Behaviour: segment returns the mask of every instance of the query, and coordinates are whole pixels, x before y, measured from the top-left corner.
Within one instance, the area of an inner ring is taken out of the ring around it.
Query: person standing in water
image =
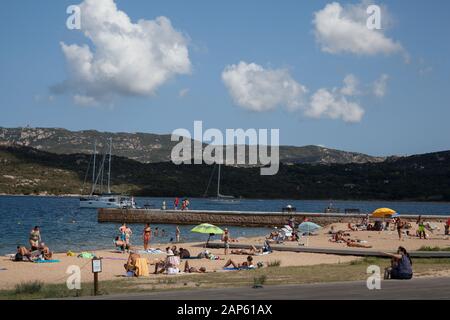
[[[229,232],[227,228],[225,228],[222,236],[222,240],[224,243],[224,255],[228,255],[229,245],[230,240],[230,236]]]
[[[148,248],[148,246],[151,240],[151,229],[150,224],[147,223],[144,229],[143,234],[143,240],[144,250],[147,250]]]
[[[39,246],[39,244],[41,241],[40,229],[39,226],[35,226],[31,231],[29,237],[29,241],[31,249],[31,251],[33,251],[38,250]]]
[[[180,241],[180,230],[178,226],[176,226],[176,242],[179,243]]]

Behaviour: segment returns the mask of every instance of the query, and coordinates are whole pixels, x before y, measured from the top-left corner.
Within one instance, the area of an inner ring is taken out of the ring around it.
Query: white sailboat
[[[105,193],[95,194],[96,187],[100,178],[100,191],[102,191],[103,183],[103,176],[106,157],[106,153],[103,158],[102,164],[96,177],[96,141],[94,144],[93,163],[92,182],[92,187],[90,195],[86,196],[81,196],[79,200],[79,204],[80,208],[135,208],[136,206],[135,202],[133,197],[130,198],[111,192],[110,184],[111,172],[111,160],[112,144],[112,140],[110,137],[109,142],[109,157],[108,162],[107,185],[107,192]]]
[[[217,189],[217,193],[216,197],[208,199],[211,200],[209,201],[224,203],[232,204],[236,204],[240,203],[240,200],[235,198],[234,196],[228,195],[224,195],[220,193],[220,189],[221,169],[221,165],[219,162],[218,167],[218,174]],[[205,193],[206,194],[207,190]]]

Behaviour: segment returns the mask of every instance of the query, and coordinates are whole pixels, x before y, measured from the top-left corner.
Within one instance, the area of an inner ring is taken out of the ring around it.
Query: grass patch
[[[148,278],[122,278],[114,280],[100,282],[100,294],[113,294],[118,293],[122,294],[171,290],[190,290],[198,288],[217,288],[262,285],[300,284],[364,280],[367,279],[367,266],[372,265],[379,265],[381,270],[390,265],[390,259],[369,257],[363,259],[359,259],[349,263],[316,265],[312,266],[266,267],[253,270],[245,270],[233,272],[214,272],[202,274],[189,274],[173,277],[164,275]],[[31,299],[54,298],[77,297],[93,295],[93,283],[82,283],[81,290],[68,290],[65,284],[44,284],[40,290],[31,289],[21,290],[0,290],[0,299]],[[446,271],[450,270],[450,259],[428,258],[413,259],[413,269],[415,274],[430,274],[434,272]]]
[[[267,265],[267,267],[280,267],[281,263],[281,260],[275,260],[273,261],[269,261]]]
[[[257,287],[261,286],[265,283],[267,279],[267,275],[264,274],[257,277],[254,277],[253,280],[253,287]]]
[[[15,287],[15,291],[14,291],[16,295],[23,294],[34,294],[39,293],[42,289],[44,285],[43,282],[39,281],[34,281],[30,282],[24,282],[16,285]]]
[[[450,251],[450,247],[444,247],[444,248],[436,246],[434,247],[427,246],[423,246],[419,248],[418,251],[434,251],[432,252],[441,251]]]

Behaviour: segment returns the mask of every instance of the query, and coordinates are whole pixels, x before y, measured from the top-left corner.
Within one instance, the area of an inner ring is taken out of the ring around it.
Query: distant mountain
[[[437,201],[450,201],[450,151],[405,157],[393,158],[380,163],[344,164],[281,164],[278,174],[271,176],[261,176],[259,168],[242,168],[223,166],[221,177],[221,193],[238,197],[264,199],[276,198],[285,199],[382,200]],[[91,156],[84,154],[58,154],[41,151],[32,148],[16,146],[12,147],[0,146],[0,193],[11,194],[77,194],[89,191],[90,176],[86,174]],[[202,197],[209,183],[214,186],[217,180],[213,165],[175,165],[170,162],[152,163],[146,164],[122,157],[112,156],[112,191],[142,196],[177,196]],[[208,195],[213,195],[215,190],[212,186]]]
[[[144,133],[119,133],[101,132],[93,130],[81,131],[71,131],[59,128],[25,128],[0,128],[0,145],[17,145],[30,147],[40,150],[60,154],[75,154],[79,153],[88,154],[92,153],[94,141],[97,141],[97,150],[105,149],[107,139],[111,137],[113,141],[113,155],[124,157],[144,163],[170,162],[171,149],[179,142],[171,142],[171,135],[163,135]],[[359,153],[342,151],[312,145],[303,147],[287,146],[280,146],[280,161],[284,163],[302,163],[321,164],[382,162],[385,158],[371,156]]]

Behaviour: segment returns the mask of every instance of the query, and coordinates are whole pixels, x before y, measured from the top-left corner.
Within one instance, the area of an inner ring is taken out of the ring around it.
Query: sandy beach
[[[53,258],[61,261],[56,263],[44,263],[14,262],[4,256],[0,258],[0,289],[12,289],[17,283],[39,280],[45,283],[65,284],[68,276],[65,272],[69,266],[75,265],[80,267],[82,274],[82,282],[92,282],[91,260],[70,256],[65,253],[56,253]],[[333,248],[346,248],[347,244],[330,242],[329,229],[333,226],[335,230],[344,230],[350,234],[350,238],[361,240],[365,244],[373,247],[369,250],[390,251],[395,251],[400,244],[409,250],[416,250],[424,246],[434,247],[436,246],[444,248],[449,246],[450,242],[444,235],[443,226],[430,235],[429,239],[425,240],[414,237],[406,237],[399,241],[396,231],[348,231],[346,224],[333,224],[320,230],[317,235],[308,237],[308,247]],[[307,266],[311,265],[344,263],[360,258],[351,256],[344,256],[308,253],[300,253],[275,251],[268,255],[254,256],[254,263],[262,262],[266,265],[272,261],[280,261],[282,266]],[[124,264],[129,255],[114,251],[112,247],[111,250],[90,251],[97,256],[103,258],[103,271],[99,276],[100,281],[117,279],[124,276]],[[197,259],[188,260],[190,265],[196,267],[206,267],[207,272],[223,272],[223,264],[230,258],[237,262],[243,262],[247,256],[230,254],[224,256],[224,249],[208,249],[213,254],[219,256],[221,260]],[[182,247],[190,250],[191,256],[195,256],[203,250],[204,243],[180,243],[176,244],[178,248]],[[261,245],[266,237],[256,237],[254,238],[237,238],[239,244],[254,244]],[[141,254],[152,264],[165,258],[165,254]],[[152,243],[150,247],[164,250],[169,244]],[[283,246],[298,246],[297,242],[285,241]],[[138,244],[139,239],[134,239],[135,244],[134,249],[139,250],[143,248]],[[161,274],[156,275],[151,274],[150,277],[169,277]],[[154,266],[150,265],[150,272],[154,272]],[[439,276],[450,274],[440,272]],[[184,261],[182,261],[181,270],[184,266]]]

